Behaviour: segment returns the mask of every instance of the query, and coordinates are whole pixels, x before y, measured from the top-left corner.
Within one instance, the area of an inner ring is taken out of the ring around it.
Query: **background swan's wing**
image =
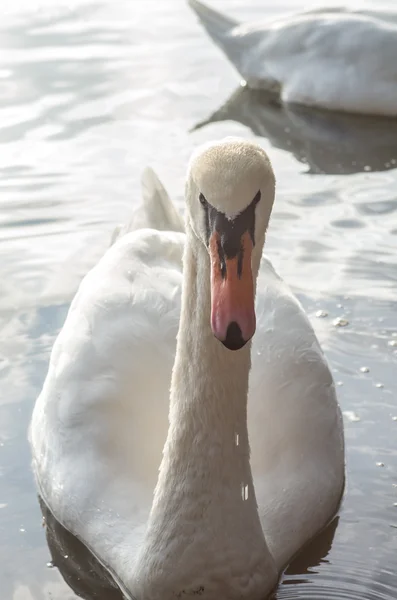
[[[251,88],[268,90],[280,96],[284,103],[295,103],[338,111],[396,116],[396,63],[397,11],[323,9],[283,15],[275,20],[268,19],[236,25],[227,17],[207,7],[198,0],[189,0],[190,5],[197,15],[207,33],[227,57]]]

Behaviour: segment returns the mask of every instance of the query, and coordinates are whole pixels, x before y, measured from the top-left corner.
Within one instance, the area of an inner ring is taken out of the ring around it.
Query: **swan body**
[[[323,528],[337,511],[344,485],[344,446],[342,421],[329,368],[303,309],[261,252],[274,198],[274,176],[264,151],[253,143],[228,138],[199,149],[190,161],[186,189],[186,217],[183,233],[173,205],[153,174],[146,172],[145,179],[154,182],[150,188],[164,208],[157,230],[151,227],[155,212],[143,209],[133,222],[147,227],[123,232],[82,282],[52,351],[48,375],[34,409],[30,430],[34,471],[41,496],[58,521],[86,545],[111,574],[126,596],[138,600],[174,599],[197,594],[207,600],[223,597],[260,599],[274,588],[280,573],[298,549]],[[235,257],[231,248],[237,231],[241,234]],[[251,342],[253,310],[256,316],[256,332]],[[222,328],[226,318],[233,319],[233,327]]]
[[[189,4],[196,13],[210,37],[226,55],[249,86],[276,92],[284,103],[297,103],[336,111],[393,116],[397,116],[397,67],[395,59],[397,52],[397,12],[384,10],[350,10],[343,8],[325,8],[284,16],[275,20],[257,21],[251,24],[242,24],[208,7],[198,0],[189,0]]]

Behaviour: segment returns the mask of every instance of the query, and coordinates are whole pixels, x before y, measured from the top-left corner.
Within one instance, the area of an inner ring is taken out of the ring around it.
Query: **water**
[[[49,354],[79,280],[105,248],[114,225],[127,219],[140,197],[139,172],[149,163],[156,169],[176,201],[181,204],[185,166],[191,151],[201,141],[230,134],[258,138],[272,158],[278,181],[278,192],[266,252],[303,302],[332,365],[345,418],[348,468],[347,490],[338,519],[287,570],[277,594],[278,600],[309,599],[389,600],[397,597],[397,443],[397,344],[397,169],[396,122],[339,118],[298,109],[285,110],[238,87],[238,75],[206,37],[182,0],[135,2],[41,0],[35,3],[15,0],[4,8],[0,24],[0,335],[0,583],[3,600],[75,600],[72,588],[106,600],[120,597],[105,584],[94,583],[95,566],[76,543],[58,531],[49,540],[69,587],[55,568],[48,568],[50,558],[30,469],[26,431],[32,408],[45,376]],[[263,0],[218,0],[216,6],[244,19],[265,13]],[[279,12],[301,3],[291,0],[276,3]]]

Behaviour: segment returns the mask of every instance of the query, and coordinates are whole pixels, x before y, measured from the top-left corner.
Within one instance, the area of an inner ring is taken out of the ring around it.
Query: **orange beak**
[[[254,300],[254,289],[251,263],[253,243],[248,231],[244,233],[241,239],[241,250],[234,258],[225,257],[221,247],[221,239],[219,234],[216,230],[210,237],[209,248],[211,263],[211,326],[214,334],[229,350],[237,350],[244,346],[252,337],[255,333],[256,323]]]

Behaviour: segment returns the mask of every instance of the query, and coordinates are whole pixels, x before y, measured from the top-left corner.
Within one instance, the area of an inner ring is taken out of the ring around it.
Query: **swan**
[[[33,468],[40,496],[59,523],[78,538],[108,571],[128,599],[165,600],[195,596],[208,600],[223,598],[260,600],[274,588],[281,572],[298,550],[330,522],[338,509],[344,488],[344,439],[342,419],[330,370],[302,307],[262,253],[275,193],[275,178],[266,152],[255,143],[237,138],[228,138],[196,148],[189,163],[185,190],[186,206],[184,226],[165,191],[146,172],[146,179],[152,181],[153,201],[128,227],[118,231],[110,248],[82,281],[51,354],[47,377],[34,408],[29,431]],[[153,210],[155,200],[159,205],[159,215]],[[160,228],[151,228],[153,217]]]
[[[198,0],[187,1],[216,45],[223,51],[242,77],[251,88],[264,89],[276,93],[284,103],[296,103],[336,111],[397,117],[397,64],[395,60],[397,53],[397,12],[385,10],[351,10],[343,8],[323,8],[280,17],[275,20],[257,21],[250,24],[242,24],[208,7]]]

